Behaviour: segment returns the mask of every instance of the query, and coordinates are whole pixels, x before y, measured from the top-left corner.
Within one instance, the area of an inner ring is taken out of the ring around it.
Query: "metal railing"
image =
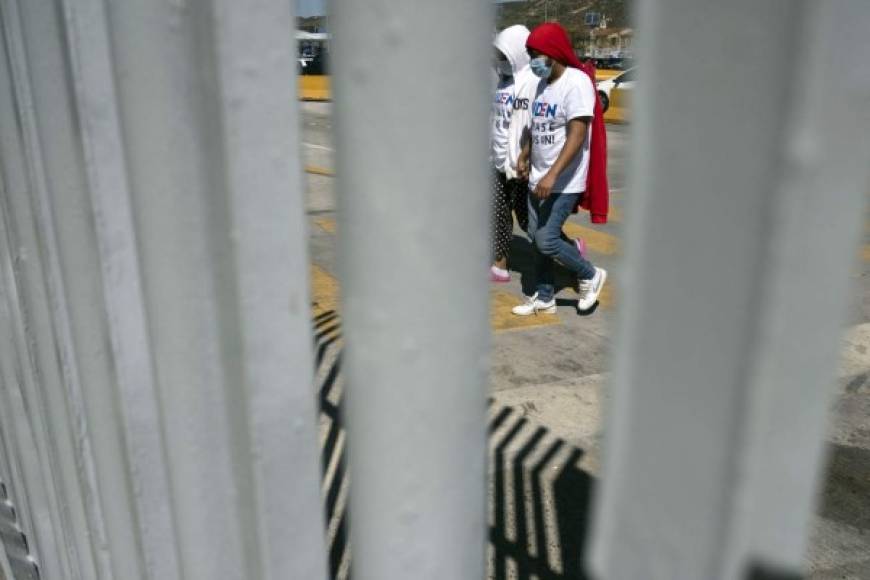
[[[110,2],[103,0],[0,0],[0,574],[11,580],[325,579],[329,575],[320,487],[306,233],[296,105],[293,15],[284,1]],[[596,578],[725,579],[800,570],[822,460],[826,405],[868,181],[870,113],[870,6],[862,1],[644,0],[638,14],[641,77],[634,106],[633,190],[603,477],[596,496],[589,567]],[[335,0],[333,61],[337,133],[344,372],[354,579],[477,580],[485,575],[487,305],[487,197],[486,128],[491,16],[485,1]],[[819,245],[806,232],[826,232]]]

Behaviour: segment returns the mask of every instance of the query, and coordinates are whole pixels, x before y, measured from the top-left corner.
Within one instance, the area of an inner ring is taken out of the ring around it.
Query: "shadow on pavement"
[[[580,580],[587,578],[581,567],[586,535],[593,478],[578,466],[584,452],[528,420],[520,408],[498,407],[490,402],[489,415],[489,514],[488,579],[495,580]],[[347,490],[349,475],[345,465],[345,434],[341,408],[342,397],[340,320],[336,312],[326,312],[313,319],[321,437],[321,456],[330,575],[335,580],[351,578],[350,549],[348,534]]]
[[[490,496],[490,553],[488,578],[495,580],[527,580],[535,577],[541,580],[577,580],[586,578],[581,565],[589,515],[590,498],[593,479],[588,473],[577,467],[584,451],[573,447],[561,439],[552,437],[546,428],[531,425],[516,408],[503,407],[490,424],[490,445],[491,449],[490,483],[493,492]]]
[[[534,256],[534,250],[531,243],[527,237],[515,234],[512,238],[509,262],[509,269],[520,274],[521,285],[523,294],[527,296],[533,295],[535,291]],[[557,263],[555,271],[555,293],[557,294],[566,288],[572,290],[571,295],[574,296],[575,280],[570,272]],[[576,306],[576,299],[560,299],[556,302],[562,305]],[[563,239],[568,240],[568,238],[563,235]]]
[[[870,450],[838,444],[829,444],[829,462],[821,497],[819,515],[827,519],[835,521],[870,532],[870,512],[866,507],[870,497]]]

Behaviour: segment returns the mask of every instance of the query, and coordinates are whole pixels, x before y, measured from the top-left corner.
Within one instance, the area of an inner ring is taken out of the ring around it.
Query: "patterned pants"
[[[492,187],[493,197],[491,225],[492,229],[492,246],[493,260],[498,261],[508,256],[513,235],[513,223],[512,212],[516,215],[517,221],[524,232],[528,230],[528,207],[527,202],[528,188],[527,184],[516,179],[507,180],[504,173],[495,171],[493,175]]]

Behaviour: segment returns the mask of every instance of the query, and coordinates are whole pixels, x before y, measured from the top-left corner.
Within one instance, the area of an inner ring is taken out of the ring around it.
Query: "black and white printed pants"
[[[527,203],[528,187],[526,183],[516,179],[507,179],[504,172],[493,171],[492,190],[493,195],[492,206],[491,232],[493,260],[498,261],[508,256],[513,235],[513,220],[512,213],[516,215],[517,221],[524,232],[528,230],[528,207]]]

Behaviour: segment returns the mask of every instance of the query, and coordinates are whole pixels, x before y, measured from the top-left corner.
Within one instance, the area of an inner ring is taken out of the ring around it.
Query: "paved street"
[[[613,322],[620,306],[615,291],[620,281],[620,258],[629,193],[626,182],[629,126],[609,125],[608,130],[612,215],[607,226],[591,226],[586,213],[571,217],[565,233],[587,240],[591,260],[609,270],[608,291],[603,295],[598,309],[582,317],[575,311],[573,290],[560,291],[558,316],[512,317],[509,306],[518,303],[530,266],[530,248],[519,229],[515,230],[512,260],[513,282],[491,287],[493,340],[491,384],[494,417],[502,409],[512,409],[514,419],[493,420],[492,433],[509,432],[514,420],[543,427],[548,434],[583,452],[572,459],[580,471],[596,476],[600,465],[600,415],[607,398],[606,383]],[[843,349],[843,362],[837,378],[831,434],[831,461],[809,557],[813,579],[870,578],[870,415],[870,249],[870,234],[864,246],[856,251],[855,292]],[[333,166],[332,122],[329,104],[304,103],[303,108],[303,160],[311,172],[306,177],[315,315],[333,321],[332,310],[338,310],[338,286],[335,278],[336,226],[333,181],[329,174]],[[527,440],[512,433],[501,452],[518,454]],[[321,340],[337,332],[333,326],[322,334]],[[569,283],[566,276],[556,282],[563,287]]]
[[[491,320],[495,334],[493,354],[493,391],[499,391],[551,383],[565,379],[598,374],[605,371],[609,329],[616,306],[613,290],[619,282],[619,258],[623,216],[627,134],[621,126],[611,126],[609,132],[612,198],[614,209],[609,225],[592,227],[585,214],[574,215],[564,229],[569,236],[585,238],[594,263],[608,269],[610,277],[599,308],[590,316],[578,316],[574,307],[574,293],[568,288],[559,294],[559,315],[518,318],[510,314],[510,307],[518,302],[522,293],[522,283],[529,278],[523,275],[531,266],[531,250],[522,232],[516,228],[512,260],[513,280],[510,284],[494,285],[492,291],[493,310]],[[308,205],[316,298],[329,301],[337,288],[331,278],[335,262],[335,206],[332,177],[308,174]],[[329,110],[325,105],[308,104],[303,119],[305,129],[303,147],[304,161],[309,168],[331,169],[333,163],[330,136],[331,120],[328,115],[318,114]],[[569,283],[567,277],[559,277],[556,282],[563,287]],[[536,344],[534,357],[529,355],[529,343]]]

